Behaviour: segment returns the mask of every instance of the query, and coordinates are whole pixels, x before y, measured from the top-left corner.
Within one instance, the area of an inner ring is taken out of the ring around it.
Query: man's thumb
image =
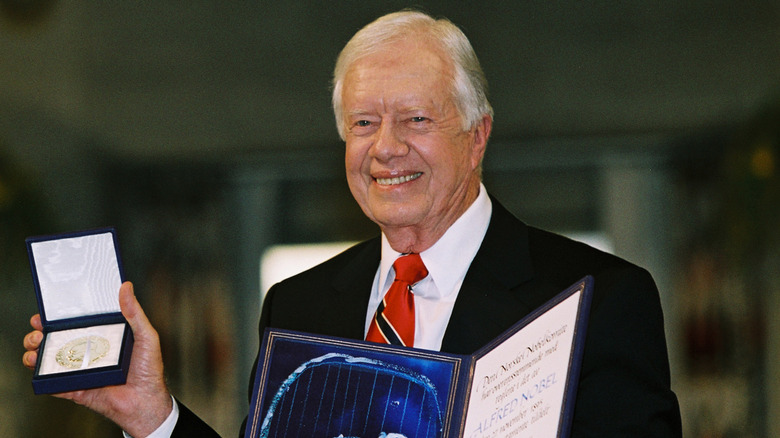
[[[123,315],[128,322],[133,331],[134,335],[137,337],[143,333],[150,324],[144,312],[136,298],[134,292],[133,284],[130,282],[125,282],[120,286],[119,297],[120,308]]]

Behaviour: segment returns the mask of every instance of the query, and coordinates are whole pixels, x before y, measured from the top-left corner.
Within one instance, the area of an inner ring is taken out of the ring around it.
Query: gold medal
[[[64,367],[72,369],[78,369],[84,367],[86,361],[88,367],[97,362],[108,354],[110,347],[109,341],[105,338],[94,335],[89,335],[75,339],[67,343],[59,349],[55,357],[57,363]]]

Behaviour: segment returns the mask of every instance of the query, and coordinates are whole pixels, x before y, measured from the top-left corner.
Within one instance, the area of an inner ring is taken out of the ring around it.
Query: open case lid
[[[33,237],[26,239],[38,304],[44,326],[67,321],[116,314],[121,314],[118,297],[119,290],[124,278],[116,237],[116,231],[112,227],[93,230],[46,236]]]

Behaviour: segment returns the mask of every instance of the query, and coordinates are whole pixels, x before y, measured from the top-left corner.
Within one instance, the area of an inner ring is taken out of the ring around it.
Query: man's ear
[[[492,117],[486,114],[482,118],[474,127],[472,151],[472,165],[474,169],[480,166],[485,153],[489,137],[492,130]]]

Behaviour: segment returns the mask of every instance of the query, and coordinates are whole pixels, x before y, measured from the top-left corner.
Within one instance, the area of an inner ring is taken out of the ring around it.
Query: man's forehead
[[[421,42],[407,39],[403,39],[392,43],[388,43],[380,46],[370,53],[356,60],[349,69],[347,73],[359,70],[364,74],[380,74],[384,71],[389,71],[396,75],[420,75],[426,73],[431,75],[446,73],[450,68],[451,62],[445,54],[438,46],[431,43]]]
[[[416,95],[424,96],[434,93],[452,77],[447,67],[433,58],[397,56],[388,57],[378,57],[374,59],[367,58],[352,66],[345,77],[343,93],[345,98],[351,94],[353,98],[362,97],[379,94],[395,95],[399,97],[407,93],[410,98]]]
[[[386,74],[370,72],[356,74],[353,80],[347,80],[343,91],[345,110],[350,114],[361,114],[375,111],[377,106],[386,107],[393,107],[394,111],[405,112],[438,108],[449,100],[450,94],[447,90],[444,80],[445,76],[439,72],[428,69],[419,73],[407,71],[403,71],[396,74]]]

